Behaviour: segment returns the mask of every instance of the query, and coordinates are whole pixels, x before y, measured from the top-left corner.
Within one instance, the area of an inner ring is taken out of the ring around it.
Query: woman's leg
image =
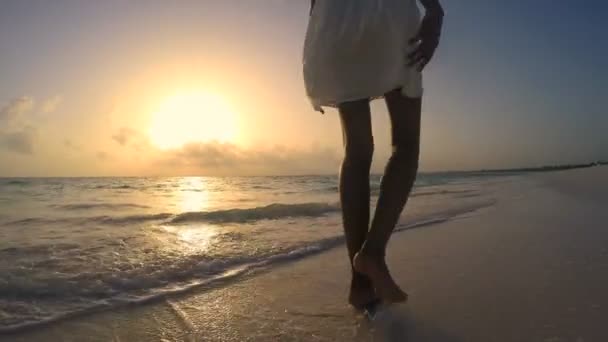
[[[340,104],[339,109],[342,127],[345,156],[341,167],[340,178],[340,196],[344,229],[349,257],[351,264],[355,254],[360,250],[365,240],[369,228],[370,212],[370,181],[369,176],[373,152],[373,141],[371,125],[371,114],[368,100],[361,100]],[[367,276],[352,269],[352,277],[349,302],[358,309],[377,299],[371,281]]]
[[[384,300],[394,302],[405,301],[408,297],[396,284],[390,274],[385,262],[385,253],[388,241],[406,203],[415,180],[418,168],[420,140],[421,98],[410,98],[403,96],[399,90],[395,90],[385,95],[392,126],[392,139],[393,151],[386,167],[385,173],[382,179],[377,206],[367,238],[361,251],[355,258],[354,267],[359,271],[370,276],[378,293]]]

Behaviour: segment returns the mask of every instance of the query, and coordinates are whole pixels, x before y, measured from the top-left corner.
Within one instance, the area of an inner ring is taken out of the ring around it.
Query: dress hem
[[[357,101],[366,100],[370,102],[374,100],[381,99],[385,98],[386,94],[392,91],[396,90],[401,89],[401,94],[407,97],[412,98],[422,98],[423,94],[423,91],[420,91],[420,96],[411,96],[407,94],[403,91],[404,85],[398,85],[400,86],[392,87],[380,95],[376,95],[353,98],[348,98],[339,102],[335,101],[316,101],[311,98],[312,105],[314,110],[319,112],[324,113],[323,107],[330,108],[338,108],[340,104]]]

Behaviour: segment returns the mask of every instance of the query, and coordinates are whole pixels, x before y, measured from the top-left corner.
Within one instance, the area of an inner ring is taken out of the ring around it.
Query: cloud
[[[62,101],[61,97],[57,96],[48,99],[37,105],[33,97],[29,96],[20,96],[9,101],[4,105],[0,107],[0,147],[9,151],[20,154],[33,154],[35,142],[38,135],[38,127],[42,119],[39,114],[48,114],[54,112],[58,107]]]
[[[140,132],[133,129],[126,127],[122,127],[116,134],[112,135],[112,139],[122,146],[125,147],[129,145],[133,148],[138,151],[142,151],[146,149],[150,149],[151,147],[149,139],[145,135]]]
[[[131,148],[137,152],[141,153],[152,150],[154,149],[150,142],[148,137],[142,133],[136,130],[132,129],[128,127],[121,127],[116,133],[112,135],[112,139],[122,147],[127,147]]]
[[[316,147],[305,149],[288,148],[279,146],[268,148],[256,148],[246,149],[233,144],[212,142],[204,143],[189,144],[180,149],[166,152],[161,162],[165,166],[177,170],[186,170],[192,173],[219,175],[262,175],[335,173],[338,168],[341,158],[341,153],[335,149]]]
[[[0,146],[8,150],[16,153],[29,155],[33,153],[34,148],[33,147],[35,135],[35,130],[32,128],[25,128],[25,129],[18,131],[11,132],[0,134]]]
[[[10,125],[15,123],[22,119],[25,115],[33,110],[34,106],[34,101],[32,97],[26,96],[21,96],[10,101],[0,109],[0,124],[5,125]]]
[[[139,133],[134,130],[127,127],[122,127],[118,132],[113,135],[112,134],[112,139],[122,146],[124,146],[128,144],[131,139],[138,135],[138,134]]]
[[[96,154],[96,158],[102,161],[108,160],[109,156],[106,152],[102,151],[98,151]]]
[[[34,149],[34,143],[37,131],[36,128],[29,124],[29,120],[28,116],[32,113],[35,105],[33,98],[28,96],[21,96],[10,101],[0,109],[0,148],[2,148],[15,153],[28,155],[33,153]]]
[[[40,106],[40,112],[44,114],[49,114],[55,112],[61,103],[63,99],[59,96],[55,96],[55,97],[50,98],[43,102]]]
[[[80,150],[81,148],[81,147],[69,139],[65,139],[63,143],[63,145],[67,148],[71,150]]]

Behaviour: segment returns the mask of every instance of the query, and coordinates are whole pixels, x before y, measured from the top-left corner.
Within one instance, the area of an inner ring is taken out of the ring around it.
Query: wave
[[[194,290],[202,287],[211,288],[215,285],[235,280],[241,277],[279,264],[297,260],[328,250],[343,243],[343,236],[338,236],[295,248],[278,254],[257,257],[253,256],[219,260],[187,261],[159,271],[143,270],[121,274],[108,273],[96,274],[86,273],[61,281],[48,281],[37,283],[24,279],[20,281],[11,280],[0,284],[0,294],[5,297],[27,302],[34,301],[41,303],[45,301],[72,301],[75,307],[70,311],[38,316],[33,320],[10,324],[0,325],[0,334],[19,332],[29,328],[104,310],[128,305],[149,303]]]
[[[90,221],[94,223],[113,225],[135,224],[139,223],[143,223],[151,221],[160,221],[165,220],[173,216],[172,214],[168,213],[160,213],[156,214],[150,214],[132,215],[119,217],[109,216],[102,216],[85,219],[86,221]]]
[[[0,293],[6,298],[28,301],[36,301],[43,303],[46,299],[52,302],[70,300],[74,305],[70,310],[59,312],[46,312],[26,321],[13,321],[0,326],[0,333],[12,333],[54,322],[127,305],[147,303],[162,300],[198,289],[211,289],[240,279],[244,276],[252,275],[278,265],[302,259],[331,249],[344,243],[344,235],[338,235],[313,242],[301,244],[274,254],[244,256],[211,260],[197,256],[169,265],[157,265],[124,272],[113,272],[99,273],[87,272],[57,281],[32,282],[26,278],[19,280],[12,278],[0,284]],[[493,205],[493,201],[476,203],[420,218],[415,221],[400,224],[395,228],[396,232],[438,224]],[[294,207],[305,213],[317,210],[335,210],[334,206],[323,206],[316,204],[301,204]],[[248,209],[252,212],[285,212],[285,208],[276,204],[265,207]],[[14,250],[4,251],[13,254]],[[238,216],[244,214],[242,209]],[[74,246],[64,246],[69,249]],[[286,212],[293,210],[289,208]]]
[[[187,212],[178,214],[166,213],[145,214],[122,216],[112,216],[108,215],[84,217],[50,218],[31,217],[1,224],[5,226],[57,224],[76,224],[127,225],[158,221],[163,224],[170,225],[180,225],[198,223],[223,224],[230,223],[251,223],[264,220],[276,220],[292,218],[301,218],[320,217],[340,211],[340,205],[336,203],[303,203],[289,204],[275,203],[269,205],[250,208],[240,208],[210,211]],[[113,209],[131,207],[135,208],[146,207],[133,204],[105,204],[86,203],[82,204],[73,204],[58,206],[66,210],[81,211],[92,209]],[[411,196],[427,196],[439,194],[467,195],[474,196],[474,192],[466,190],[452,191],[441,190],[443,191],[418,192]]]
[[[56,218],[52,218],[30,217],[8,222],[1,225],[6,226],[42,225],[51,224],[65,224],[70,225],[93,224],[118,225],[133,224],[143,223],[153,221],[158,221],[167,220],[175,215],[168,213],[159,213],[157,214],[147,214],[123,216],[110,216],[106,215],[102,216],[80,217]]]
[[[316,192],[331,193],[335,193],[339,191],[339,187],[337,185],[334,185],[325,187],[322,188],[310,190]]]
[[[204,212],[188,212],[177,215],[170,220],[169,223],[176,224],[193,223],[198,222],[221,223],[244,223],[262,220],[274,220],[286,218],[307,217],[315,217],[322,216],[326,214],[339,211],[340,207],[336,204],[318,203],[286,204],[275,204],[259,207],[244,209],[233,209]]]
[[[418,191],[411,194],[410,197],[420,197],[424,196],[443,195],[469,195],[466,197],[475,197],[477,192],[474,190],[447,190],[443,189],[445,190],[425,191]]]
[[[80,210],[99,209],[115,210],[120,209],[144,209],[149,208],[148,206],[128,203],[81,203],[77,204],[53,205],[49,206],[56,209],[71,210],[76,211]]]
[[[242,208],[208,211],[187,212],[179,214],[166,213],[146,214],[123,216],[111,216],[107,215],[99,216],[82,217],[52,218],[30,217],[2,224],[6,226],[15,225],[37,225],[62,223],[67,224],[96,224],[115,225],[136,224],[155,221],[165,221],[164,224],[177,225],[192,223],[249,223],[264,220],[276,220],[290,218],[317,217],[340,211],[340,204],[318,203],[311,203],[289,204],[274,203],[266,206],[247,208]],[[116,208],[111,204],[75,204],[60,206],[65,209],[76,211],[97,208]]]
[[[66,250],[75,249],[81,247],[77,244],[73,243],[54,243],[50,245],[38,246],[34,245],[30,246],[15,246],[0,248],[0,253],[24,253],[22,254],[39,253],[46,254],[50,250]]]
[[[418,197],[440,195],[454,195],[458,197],[473,197],[477,196],[477,190],[448,190],[444,189],[440,190],[423,190],[431,187],[430,186],[422,186],[414,188],[415,189],[409,197]],[[371,186],[371,195],[376,196],[380,195],[380,186]]]
[[[137,189],[137,187],[136,186],[128,185],[119,185],[107,184],[105,185],[98,185],[93,188],[96,189]]]
[[[8,185],[21,186],[25,186],[30,184],[31,183],[30,181],[13,179],[14,180],[5,180],[0,182],[1,185]]]

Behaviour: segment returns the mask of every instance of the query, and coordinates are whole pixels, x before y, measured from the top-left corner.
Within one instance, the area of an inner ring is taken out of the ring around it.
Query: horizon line
[[[276,177],[317,177],[338,176],[338,173],[318,173],[316,174],[284,174],[252,175],[226,175],[222,176],[218,175],[160,175],[122,176],[118,175],[112,176],[4,176],[0,175],[0,179],[50,179],[73,178],[95,178],[99,179],[104,178],[184,178],[205,177],[212,178],[231,177],[235,178]],[[532,172],[555,171],[598,166],[604,166],[608,165],[608,161],[601,160],[593,162],[570,164],[550,164],[542,166],[530,167],[503,168],[489,169],[454,170],[432,171],[420,171],[419,174],[438,174],[461,173],[489,173]],[[370,173],[370,175],[377,176],[382,176],[382,173]]]

